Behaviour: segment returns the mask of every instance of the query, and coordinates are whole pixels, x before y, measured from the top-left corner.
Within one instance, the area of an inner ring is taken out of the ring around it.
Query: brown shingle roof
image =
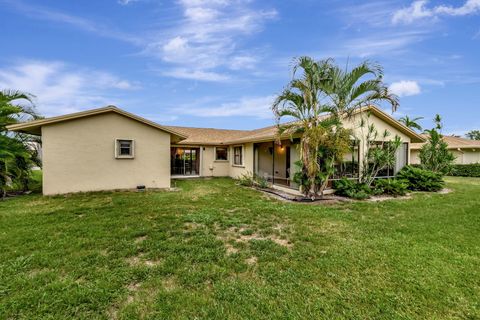
[[[219,145],[224,144],[228,141],[239,139],[249,134],[252,131],[244,130],[235,130],[223,129],[205,128],[183,127],[175,126],[164,126],[173,131],[178,132],[188,137],[178,143],[183,145],[194,144]]]
[[[120,109],[114,106],[106,106],[108,107],[85,111],[67,115],[37,120],[25,123],[11,125],[6,128],[10,130],[30,133],[40,135],[42,126],[58,122],[80,118],[108,112],[114,112],[126,116],[150,126],[169,132],[174,136],[173,143],[177,143],[185,145],[191,144],[200,145],[217,145],[267,141],[275,139],[277,128],[275,125],[254,130],[237,130],[204,128],[198,128],[174,126],[163,126]],[[386,122],[409,135],[413,141],[424,141],[425,139],[390,116],[374,106],[364,108],[356,112],[371,111]]]
[[[480,148],[480,141],[467,139],[454,136],[443,136],[443,140],[448,144],[448,148],[451,149],[462,149]],[[411,149],[421,149],[421,147],[426,143],[412,143],[411,145]],[[428,139],[428,135],[422,134],[426,139]]]
[[[165,126],[170,129],[188,136],[188,138],[178,143],[180,144],[200,144],[213,145],[224,144],[229,145],[238,143],[253,142],[269,141],[276,138],[277,126],[274,125],[254,130],[233,130],[206,128],[197,128],[170,126]],[[370,107],[366,107],[357,111],[358,112],[370,111],[391,125],[404,132],[412,138],[412,141],[424,141],[425,139],[420,135],[402,124],[378,108],[372,106]],[[328,117],[328,115],[324,115],[321,117]]]
[[[412,141],[425,141],[425,138],[420,135],[411,129],[407,127],[380,109],[374,106],[369,106],[357,110],[356,113],[359,113],[367,111],[372,113],[384,121],[396,128],[410,137],[411,137]],[[253,130],[249,134],[245,136],[229,142],[230,144],[234,143],[249,142],[253,142],[266,141],[274,139],[276,134],[277,126],[269,126],[261,129]],[[330,115],[322,115],[321,118],[328,118]]]

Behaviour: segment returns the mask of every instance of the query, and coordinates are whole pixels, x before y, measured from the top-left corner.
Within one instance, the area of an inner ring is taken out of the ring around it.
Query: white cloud
[[[395,82],[393,83],[389,86],[389,90],[393,93],[401,97],[406,96],[411,96],[420,94],[421,90],[421,89],[417,82],[415,81],[406,80],[402,80],[402,81]]]
[[[240,56],[236,56],[232,57],[229,65],[230,69],[235,70],[249,69],[253,69],[254,68],[256,64],[258,59],[256,57],[247,55],[238,55]]]
[[[70,66],[62,62],[29,61],[25,61],[8,68],[0,69],[0,88],[5,89],[15,89],[25,91],[35,95],[36,99],[35,103],[40,113],[48,116],[68,113],[86,109],[118,103],[118,100],[113,92],[138,88],[138,84],[133,84],[126,80],[121,79],[109,73],[100,71],[94,71],[86,69],[80,70],[76,67]]]
[[[392,18],[392,21],[394,24],[402,22],[405,23],[410,23],[414,21],[422,18],[429,17],[433,16],[433,12],[425,7],[427,0],[420,0],[418,1],[414,1],[409,7],[401,9],[395,12]]]
[[[105,24],[49,8],[24,3],[20,0],[3,0],[9,7],[31,18],[56,22],[104,37],[111,38],[130,43],[142,49],[142,53],[157,58],[170,65],[174,69],[188,70],[190,74],[187,78],[184,73],[174,72],[165,72],[174,78],[177,74],[182,78],[212,81],[212,74],[219,74],[218,69],[224,69],[223,72],[253,69],[259,58],[241,48],[241,40],[254,33],[261,31],[265,22],[277,16],[277,12],[273,9],[265,10],[254,8],[252,0],[179,0],[175,3],[180,6],[182,16],[173,18],[174,23],[170,26],[151,30],[143,34],[135,34],[123,32]],[[139,0],[118,0],[119,5],[127,5]],[[165,18],[159,16],[159,21]],[[222,81],[226,77],[222,75]]]
[[[118,3],[122,5],[127,5],[134,2],[136,2],[139,0],[118,0]]]
[[[200,117],[227,117],[238,116],[251,117],[263,119],[269,119],[273,118],[273,114],[271,108],[275,98],[272,94],[268,96],[256,97],[245,97],[240,99],[239,101],[223,103],[217,106],[213,106],[197,107],[197,103],[194,105],[190,105],[177,109],[183,114],[185,114]]]
[[[218,10],[210,8],[194,7],[187,7],[184,13],[187,18],[192,20],[193,21],[203,22],[207,22],[210,20],[217,18],[220,14]]]
[[[162,72],[162,75],[182,79],[196,80],[205,81],[217,82],[226,81],[231,78],[227,75],[223,74],[209,71],[197,70],[192,70],[180,68],[168,70]]]
[[[138,115],[146,119],[159,123],[171,122],[176,120],[180,117],[174,115],[156,114],[158,113],[151,114],[153,113],[148,113]]]
[[[427,7],[428,0],[418,0],[413,2],[410,6],[396,11],[392,17],[392,22],[395,24],[402,23],[407,24],[426,18],[435,18],[442,15],[457,16],[476,14],[480,12],[480,0],[467,0],[461,7],[455,7],[444,5],[440,5],[430,8]]]
[[[26,4],[21,1],[4,0],[5,3],[15,10],[31,18],[40,20],[51,21],[68,25],[83,31],[93,33],[100,36],[119,40],[136,45],[140,45],[143,43],[141,38],[137,35],[133,35],[119,31],[115,29],[87,19],[45,7]]]
[[[350,39],[345,43],[343,48],[341,48],[339,52],[344,54],[362,57],[391,53],[399,53],[403,49],[414,43],[419,42],[425,37],[424,31],[411,31],[387,33],[381,33],[369,35],[363,37]]]
[[[332,7],[332,14],[341,19],[346,23],[345,29],[356,28],[360,26],[363,27],[368,26],[385,28],[383,27],[390,22],[392,10],[395,10],[395,2],[388,0],[373,0],[362,3],[357,1],[349,5],[340,6],[340,8]]]
[[[455,16],[460,16],[474,14],[480,12],[480,0],[467,0],[464,4],[463,6],[457,7],[456,8],[449,6],[441,5],[434,8],[434,11],[439,14],[443,14]]]
[[[182,0],[178,2],[182,9],[183,19],[179,19],[180,22],[168,30],[161,35],[159,40],[151,41],[144,51],[145,53],[159,58],[165,62],[174,65],[174,69],[184,70],[189,73],[188,78],[184,72],[166,72],[169,76],[176,77],[212,81],[212,74],[218,74],[218,69],[225,68],[233,70],[246,69],[251,69],[257,60],[252,54],[239,53],[239,39],[261,30],[265,21],[274,18],[277,14],[275,10],[261,10],[250,8],[251,0]]]

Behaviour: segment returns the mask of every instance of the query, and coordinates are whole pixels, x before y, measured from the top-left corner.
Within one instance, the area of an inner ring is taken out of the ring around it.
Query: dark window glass
[[[118,143],[119,151],[119,155],[122,156],[131,156],[132,154],[132,141],[130,140],[119,140]]]
[[[228,160],[228,149],[225,147],[216,147],[216,155],[215,159],[218,160]]]

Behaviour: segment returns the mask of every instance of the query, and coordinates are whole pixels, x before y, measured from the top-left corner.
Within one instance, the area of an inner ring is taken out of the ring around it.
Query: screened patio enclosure
[[[299,186],[293,181],[293,177],[296,171],[301,170],[295,163],[300,159],[299,140],[294,138],[293,142],[289,140],[282,140],[280,144],[273,141],[258,143],[254,143],[254,173],[259,176],[264,178],[274,185],[286,187],[298,190]],[[329,188],[333,181],[343,178],[355,179],[359,179],[359,169],[360,149],[357,141],[352,141],[351,146],[351,150],[345,156],[343,161],[335,165],[335,173],[330,177]],[[320,163],[323,160],[319,159]]]
[[[298,189],[298,186],[292,181],[295,170],[297,170],[295,163],[299,158],[298,142],[292,142],[288,140],[284,140],[279,144],[272,141],[254,144],[254,173],[259,176],[264,178],[270,183],[291,188]]]

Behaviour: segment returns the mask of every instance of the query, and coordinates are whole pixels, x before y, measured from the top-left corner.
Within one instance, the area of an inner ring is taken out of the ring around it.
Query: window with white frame
[[[233,164],[236,165],[243,165],[243,147],[241,146],[235,146],[233,149]]]
[[[216,147],[215,150],[215,160],[218,161],[227,161],[228,159],[228,147]]]
[[[116,158],[133,158],[134,156],[134,141],[131,139],[116,139],[116,146],[115,150],[116,154],[115,153]]]

